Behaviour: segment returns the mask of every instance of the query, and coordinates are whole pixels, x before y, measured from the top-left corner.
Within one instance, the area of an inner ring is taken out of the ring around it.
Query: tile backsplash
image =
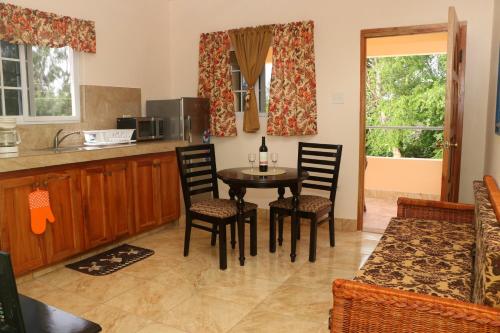
[[[54,136],[57,131],[62,128],[66,131],[72,131],[116,128],[116,118],[124,115],[137,116],[141,115],[141,88],[131,88],[85,85],[80,86],[80,104],[81,122],[77,123],[55,124],[42,124],[18,125],[18,129],[22,142],[19,146],[21,150],[27,150],[47,148],[52,146]],[[72,136],[63,142],[61,146],[83,144],[83,136]]]

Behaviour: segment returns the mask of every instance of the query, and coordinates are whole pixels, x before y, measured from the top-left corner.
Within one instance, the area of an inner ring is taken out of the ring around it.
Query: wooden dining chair
[[[235,200],[225,199],[220,199],[219,195],[214,144],[203,144],[176,148],[177,158],[186,212],[186,224],[184,248],[184,256],[188,256],[190,242],[191,228],[197,228],[212,233],[211,244],[215,246],[217,235],[219,236],[219,251],[220,269],[227,269],[226,228],[229,223],[231,230],[231,247],[235,249],[235,225],[237,221],[237,205]],[[244,213],[245,221],[251,224],[250,232],[251,246],[256,247],[257,204],[245,202]],[[192,221],[197,220],[211,224],[209,227]],[[256,253],[256,248],[251,248],[251,253]],[[205,194],[201,199],[195,197]],[[207,194],[212,194],[208,199]]]
[[[316,258],[317,232],[317,227],[325,222],[329,222],[329,230],[330,246],[335,247],[334,213],[335,201],[340,166],[342,151],[342,145],[310,143],[299,142],[298,153],[298,169],[299,173],[305,171],[309,173],[309,177],[302,183],[302,187],[328,192],[328,196],[324,197],[315,195],[300,195],[299,197],[297,234],[292,232],[292,237],[300,238],[300,219],[309,219],[311,223],[310,230],[310,238],[309,261],[314,262]],[[292,208],[292,197],[277,200],[270,203],[270,251],[274,253],[276,246],[276,219],[278,219],[279,226],[278,239],[280,247],[283,241],[283,225],[284,217],[291,216]]]

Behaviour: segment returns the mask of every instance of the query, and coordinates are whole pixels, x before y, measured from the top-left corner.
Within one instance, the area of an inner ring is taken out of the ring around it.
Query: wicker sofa
[[[398,216],[393,218],[373,253],[352,280],[339,279],[333,282],[334,303],[331,319],[331,332],[339,333],[396,332],[427,333],[454,332],[459,333],[500,332],[500,224],[495,211],[500,217],[500,192],[491,177],[485,177],[485,181],[474,181],[475,205],[471,205],[403,198],[398,199]]]

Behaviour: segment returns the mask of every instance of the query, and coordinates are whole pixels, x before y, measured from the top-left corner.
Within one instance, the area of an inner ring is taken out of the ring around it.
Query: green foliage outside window
[[[33,69],[34,101],[35,105],[32,111],[36,110],[36,116],[72,116],[72,110],[71,83],[70,58],[69,48],[32,47]]]
[[[422,56],[409,56],[374,58],[367,59],[366,112],[366,126],[419,126],[438,127],[443,126],[445,105],[446,69],[446,55],[424,55]],[[443,139],[443,130],[418,130],[382,129],[367,129],[366,138],[366,155],[373,156],[427,158],[442,158],[442,149],[436,144]]]

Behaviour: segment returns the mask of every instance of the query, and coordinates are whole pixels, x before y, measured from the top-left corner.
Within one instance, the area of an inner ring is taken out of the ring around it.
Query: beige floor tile
[[[99,324],[102,328],[104,333],[136,333],[142,328],[150,324],[150,321],[126,312],[108,305],[99,305],[92,310],[83,314],[83,317]]]
[[[103,276],[93,276],[82,274],[81,278],[76,280],[70,284],[65,285],[61,288],[69,292],[74,293],[97,302],[103,303],[129,290],[131,290],[139,286],[143,283],[142,281],[129,275],[119,272],[117,272],[112,274]]]
[[[54,290],[47,293],[42,296],[36,299],[40,301],[60,309],[73,314],[79,316],[93,309],[97,304],[97,303],[82,296],[59,289],[58,290]]]
[[[198,332],[214,332],[218,333],[227,331],[244,317],[251,309],[252,305],[243,305],[223,300],[217,298],[199,295],[195,295],[185,301],[167,313],[158,320],[167,325],[172,326],[187,332],[197,333]]]
[[[326,325],[302,320],[289,316],[267,311],[252,311],[229,331],[231,333],[243,333],[247,332],[272,333],[292,333],[315,332],[320,332],[320,326],[328,326]]]
[[[150,324],[143,328],[138,331],[137,333],[187,333],[185,332],[173,327],[160,324],[156,323],[152,323],[154,324]]]
[[[311,288],[300,286],[284,284],[272,293],[260,304],[255,309],[262,311],[269,311],[286,315],[293,316],[298,319],[320,323],[327,322],[329,309],[332,307],[332,299],[331,288]]]
[[[131,290],[121,294],[105,303],[106,304],[149,320],[155,321],[165,313],[188,298],[192,295],[192,291],[180,286],[173,284],[167,284],[163,285],[157,282],[141,281],[141,283]]]
[[[338,269],[335,265],[325,264],[319,261],[303,265],[297,273],[293,275],[284,283],[313,288],[327,288],[327,290],[331,290],[332,281],[339,278],[344,279],[352,279],[356,273],[356,269]]]
[[[42,282],[37,280],[31,280],[17,285],[18,292],[24,295],[34,298],[38,298],[50,292],[57,291],[57,290],[58,289],[51,285]]]
[[[285,225],[284,244],[274,253],[269,253],[269,230],[267,222],[258,224],[258,256],[252,257],[249,253],[249,234],[246,232],[245,251],[246,261],[243,267],[239,265],[239,250],[231,249],[228,236],[228,268],[222,272],[219,268],[219,246],[211,247],[209,233],[197,230],[193,232],[189,257],[183,257],[184,226],[178,224],[133,240],[127,243],[155,250],[154,255],[110,275],[99,277],[89,276],[64,267],[33,279],[24,279],[24,283],[18,283],[20,292],[72,313],[83,316],[102,325],[105,332],[159,332],[262,332],[327,332],[328,311],[332,305],[331,282],[337,278],[351,278],[378,243],[381,235],[367,232],[348,232],[336,231],[336,247],[330,248],[327,227],[321,225],[318,235],[317,259],[315,263],[308,262],[309,242],[309,229],[307,223],[303,223],[302,238],[297,243],[297,259],[295,263],[290,262],[290,243],[289,226]]]
[[[74,270],[67,268],[62,268],[49,273],[48,273],[37,278],[36,280],[47,284],[55,287],[62,288],[65,286],[73,284],[84,276],[83,274]]]
[[[218,269],[207,270],[198,283],[197,288],[198,293],[207,296],[215,297],[244,305],[257,304],[279,287],[280,283],[257,278],[243,274],[233,274],[232,271],[222,271]]]

